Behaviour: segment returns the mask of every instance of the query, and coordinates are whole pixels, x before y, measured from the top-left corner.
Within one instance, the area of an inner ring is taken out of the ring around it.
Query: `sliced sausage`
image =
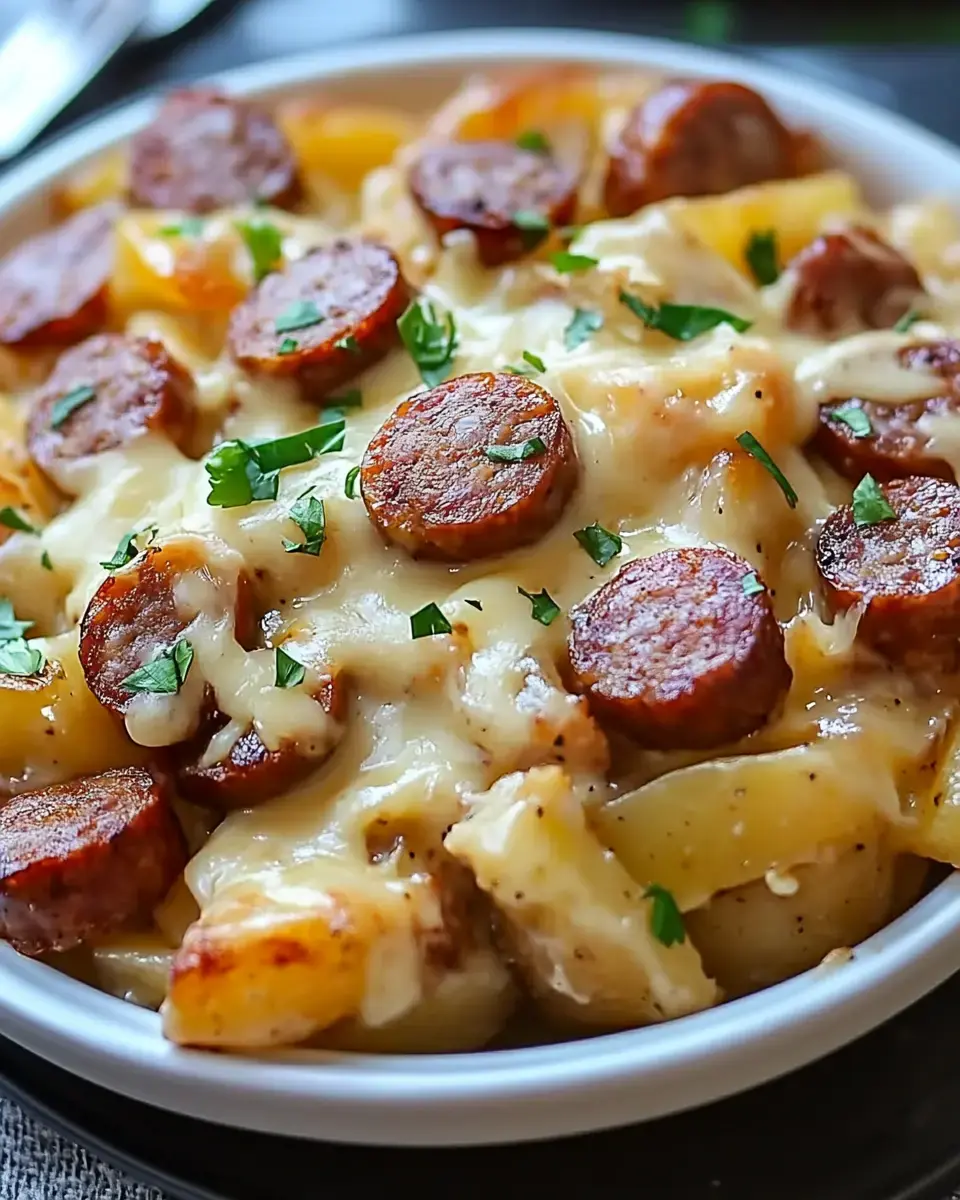
[[[409,292],[395,255],[386,247],[371,241],[340,239],[267,276],[232,315],[227,340],[235,360],[250,371],[296,377],[307,399],[321,400],[330,391],[383,357],[399,340],[396,323],[409,301]]]
[[[577,482],[578,463],[571,436],[555,399],[539,385],[522,376],[503,373],[474,373],[456,378],[402,402],[369,443],[360,468],[361,493],[371,519],[386,539],[404,547],[415,557],[462,561],[505,552],[537,540],[558,518]],[[530,456],[514,461],[495,461],[486,451],[491,447],[521,447],[529,444]]]
[[[332,744],[324,746],[319,754],[295,741],[282,742],[276,750],[268,750],[255,730],[250,728],[239,737],[222,760],[206,765],[202,759],[210,740],[209,732],[196,742],[186,747],[181,755],[177,775],[178,789],[184,797],[198,804],[225,810],[253,807],[285,792],[317,769],[332,750]],[[315,698],[329,715],[338,721],[343,719],[345,707],[345,691],[340,677],[328,679]],[[221,728],[227,719],[221,718],[217,723]]]
[[[783,636],[767,591],[749,592],[743,581],[753,572],[748,562],[729,552],[708,548],[685,548],[665,551],[628,563],[616,576],[573,609],[568,649],[575,686],[587,695],[594,713],[611,721],[643,745],[657,749],[707,748],[739,740],[764,725],[789,687],[793,676],[785,657]]]
[[[123,685],[123,681],[143,664],[153,659],[158,651],[174,645],[195,616],[178,603],[175,588],[186,572],[207,572],[208,566],[201,538],[183,537],[146,550],[123,568],[108,576],[94,594],[81,621],[79,655],[87,684],[101,705],[123,716],[134,697]],[[241,573],[236,584],[235,637],[242,645],[252,644],[257,632],[250,586],[246,576]]]
[[[695,196],[725,193],[751,184],[794,176],[810,159],[809,143],[795,139],[762,97],[749,88],[733,82],[679,80],[668,83],[633,109],[610,147],[604,194],[606,208],[613,217],[627,216],[643,206],[675,196]]]
[[[818,539],[816,561],[825,594],[832,609],[838,613],[858,605],[862,610],[856,635],[891,660],[910,667],[955,670],[960,664],[960,487],[951,482],[929,477],[911,477],[885,484],[883,492],[896,518],[858,527],[852,505],[836,509],[826,521]]]
[[[428,150],[410,170],[410,186],[414,198],[439,236],[457,229],[469,229],[475,236],[480,260],[490,267],[521,257],[530,246],[530,232],[516,223],[517,214],[532,213],[544,216],[551,226],[567,225],[573,218],[577,201],[577,182],[573,173],[548,154],[521,149],[514,142],[451,142]]]
[[[169,93],[151,124],[134,136],[130,145],[129,190],[132,204],[142,207],[203,213],[256,201],[290,209],[300,200],[302,190],[292,149],[270,115],[255,105],[211,89],[183,89]]]
[[[794,277],[794,285],[784,319],[790,329],[813,336],[837,336],[870,328],[890,328],[913,307],[924,292],[920,277],[911,263],[870,229],[856,226],[844,231],[820,236],[791,260],[788,270]]]
[[[931,451],[932,437],[917,426],[923,417],[955,414],[960,408],[960,341],[942,341],[925,345],[904,347],[897,355],[902,366],[940,374],[945,378],[942,393],[926,399],[893,405],[857,398],[835,401],[821,406],[813,446],[837,471],[853,481],[859,481],[866,473],[883,482],[911,475],[925,475],[955,481],[955,474],[951,465]],[[862,409],[873,432],[859,437],[851,427],[835,414],[851,407]]]
[[[191,375],[158,340],[105,333],[91,338],[61,355],[49,379],[31,396],[27,438],[31,456],[64,490],[72,491],[65,473],[72,461],[122,446],[148,432],[161,432],[179,446],[186,443],[192,428],[195,405],[195,386]]]
[[[126,767],[17,795],[0,809],[0,935],[22,953],[33,955],[53,950],[66,950],[94,936],[102,936],[148,918],[186,864],[186,846],[166,786],[141,767]]]
[[[120,206],[110,203],[81,211],[57,227],[27,240],[0,261],[0,344],[33,347],[67,345],[95,333],[105,325],[108,313],[108,284],[113,267],[114,249],[113,228]]]

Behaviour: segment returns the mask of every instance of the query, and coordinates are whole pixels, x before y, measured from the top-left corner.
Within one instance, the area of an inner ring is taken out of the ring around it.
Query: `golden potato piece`
[[[893,845],[899,850],[955,866],[960,866],[960,725],[956,725],[950,735],[931,783],[913,796],[907,814],[907,820],[893,829],[891,835]]]
[[[488,893],[504,919],[519,969],[532,992],[550,1012],[572,1022],[599,1027],[633,1026],[679,1016],[711,1006],[719,998],[715,985],[703,972],[698,955],[689,940],[666,947],[651,932],[652,905],[611,853],[605,851],[587,827],[582,808],[562,768],[549,766],[504,776],[486,793],[476,797],[470,815],[455,825],[445,839],[445,848],[472,871],[480,887]]]
[[[370,106],[329,104],[317,99],[300,99],[281,104],[274,113],[277,122],[293,149],[299,166],[305,176],[320,175],[351,191],[358,189],[367,173],[376,167],[389,164],[400,146],[412,139],[417,131],[417,122],[411,117],[396,110]]]
[[[780,259],[783,264],[818,235],[826,221],[832,218],[849,218],[863,211],[863,201],[858,185],[852,176],[842,171],[830,171],[794,179],[760,184],[719,196],[673,199],[665,202],[662,207],[678,218],[682,225],[739,269],[749,273],[743,256],[751,232],[775,232]]]
[[[603,844],[611,847],[632,877],[642,883],[655,881],[671,890],[683,911],[698,907],[716,893],[761,878],[768,870],[817,861],[826,846],[845,847],[864,839],[864,831],[873,829],[879,812],[898,802],[892,778],[883,766],[861,761],[852,751],[845,755],[840,746],[812,744],[764,754],[707,761],[669,773],[593,811],[590,818]]]
[[[68,176],[65,182],[55,189],[53,199],[55,210],[59,216],[66,217],[81,209],[122,197],[126,189],[127,175],[127,153],[124,147],[102,153]]]

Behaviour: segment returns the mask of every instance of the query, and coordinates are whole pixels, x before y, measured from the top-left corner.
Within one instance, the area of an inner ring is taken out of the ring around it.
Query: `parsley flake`
[[[868,414],[860,407],[854,404],[848,404],[828,412],[828,419],[842,423],[848,427],[856,438],[863,438],[873,435],[873,428]]]
[[[33,626],[34,622],[30,621],[23,621],[16,619],[12,602],[7,597],[0,597],[0,642],[6,642],[23,639],[25,632]]]
[[[548,235],[551,227],[549,219],[544,213],[533,210],[520,210],[513,214],[512,223],[520,233],[522,245],[527,250],[531,250],[537,247]]]
[[[683,918],[675,899],[670,891],[658,884],[651,884],[644,890],[644,898],[651,900],[650,926],[653,936],[666,947],[684,943],[686,936]]]
[[[108,572],[120,569],[137,556],[140,551],[135,543],[137,538],[145,534],[149,535],[147,545],[157,536],[158,528],[155,524],[138,531],[133,529],[122,536],[112,557],[108,560],[100,562],[100,566]]]
[[[292,337],[286,336],[281,341],[277,349],[277,355],[284,356],[294,353],[299,347],[299,342]]]
[[[325,540],[325,514],[322,500],[309,494],[311,488],[295,501],[290,510],[290,517],[300,528],[304,535],[305,540],[301,543],[283,539],[284,550],[289,553],[302,553],[317,557]]]
[[[356,485],[361,469],[358,464],[351,468],[346,477],[344,485],[344,493],[347,498],[352,500],[356,498]]]
[[[438,606],[432,601],[410,616],[411,633],[412,639],[417,639],[430,636],[448,634],[452,632],[452,626]]]
[[[397,327],[405,347],[417,366],[423,381],[431,389],[447,378],[457,351],[458,339],[455,319],[452,313],[445,313],[445,320],[441,321],[432,302],[421,296],[413,300],[397,322]]]
[[[330,396],[323,401],[324,407],[341,409],[362,407],[362,392],[358,389],[352,389],[338,396]]]
[[[760,581],[756,572],[753,571],[746,574],[742,577],[741,582],[743,593],[747,596],[763,593],[766,589]]]
[[[736,332],[743,332],[751,327],[752,321],[738,317],[722,309],[710,307],[664,303],[658,306],[646,304],[638,298],[625,291],[620,291],[619,300],[649,328],[661,332],[677,341],[690,341],[722,324],[729,324]]]
[[[918,311],[914,309],[910,309],[896,321],[893,327],[893,331],[900,333],[907,333],[914,323],[922,319],[922,314]]]
[[[481,602],[475,599],[465,599],[464,601],[465,603],[478,611],[483,611]]]
[[[13,530],[33,534],[39,534],[39,529],[28,522],[17,510],[10,506],[3,506],[0,510],[0,525],[4,526]]]
[[[744,257],[756,282],[760,287],[774,283],[779,278],[780,272],[775,229],[751,232],[744,251]]]
[[[305,678],[305,666],[278,645],[276,649],[276,675],[275,686],[282,689],[298,686]]]
[[[0,645],[0,673],[26,677],[41,674],[46,664],[46,658],[40,649],[31,646],[22,638],[8,641]]]
[[[564,274],[579,273],[590,269],[598,265],[599,260],[590,256],[564,251],[557,251],[550,256],[551,264],[558,273]]]
[[[546,446],[540,437],[534,437],[521,443],[509,445],[495,444],[487,446],[484,451],[487,458],[496,462],[514,462],[521,461],[546,452]]]
[[[351,334],[345,335],[335,340],[334,347],[358,355],[362,352],[355,336]]]
[[[48,552],[44,550],[41,555],[41,567],[48,571],[54,571],[53,565]]]
[[[307,299],[302,299],[294,302],[277,317],[274,323],[274,331],[279,334],[291,332],[311,327],[320,323],[325,319],[314,301]]]
[[[120,686],[129,693],[169,694],[179,693],[188,675],[194,656],[194,651],[190,642],[181,638],[171,647],[164,648],[150,661],[144,664],[124,679]]]
[[[551,153],[551,146],[545,135],[540,131],[533,129],[521,132],[514,141],[519,148],[536,153],[547,154]]]
[[[853,493],[852,508],[854,520],[857,527],[864,527],[895,519],[897,515],[874,478],[867,473],[858,484]]]
[[[533,619],[545,626],[549,626],[561,612],[560,608],[544,588],[538,594],[533,594],[518,586],[518,593],[526,598],[531,602]]]
[[[236,222],[236,226],[250,254],[255,282],[259,283],[265,276],[278,268],[282,263],[282,251],[283,235],[275,225],[258,217],[249,220]]]
[[[187,216],[179,221],[170,223],[161,227],[158,231],[164,237],[175,237],[198,238],[202,236],[205,228],[205,223],[202,218],[195,216]]]
[[[51,407],[50,427],[58,430],[74,412],[94,399],[96,395],[95,389],[88,385],[79,385],[57,399]]]
[[[590,556],[597,565],[603,567],[622,550],[622,539],[616,534],[595,523],[589,526],[574,532],[574,537],[581,546]]]
[[[589,339],[592,334],[603,327],[604,321],[603,315],[598,311],[576,308],[570,322],[564,331],[564,345],[566,350],[571,351]]]
[[[783,473],[755,436],[748,430],[736,437],[737,443],[748,453],[758,461],[776,481],[791,508],[795,508],[798,501],[798,495]]]
[[[521,357],[523,358],[525,365],[521,366],[507,365],[503,370],[512,374],[530,376],[536,373],[543,373],[548,369],[542,358],[529,351],[524,350]]]

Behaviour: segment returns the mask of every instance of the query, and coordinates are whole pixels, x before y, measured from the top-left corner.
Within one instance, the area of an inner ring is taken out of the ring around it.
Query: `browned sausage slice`
[[[730,82],[674,81],[661,88],[632,110],[610,148],[604,195],[606,208],[615,218],[629,215],[641,207],[674,196],[694,196],[725,193],[744,186],[795,175],[810,156],[809,145],[796,140],[761,96],[745,86]]]
[[[333,748],[331,743],[319,753],[294,741],[283,742],[276,750],[268,750],[255,730],[251,728],[239,737],[223,760],[208,765],[201,761],[210,739],[209,733],[183,749],[177,774],[178,789],[184,797],[198,804],[228,810],[255,806],[283,793],[308,776],[322,764]],[[326,712],[337,721],[343,720],[345,705],[344,688],[340,677],[329,678],[316,697]]]
[[[386,539],[404,547],[415,557],[463,561],[505,552],[537,540],[557,519],[575,487],[579,468],[571,436],[555,399],[539,385],[521,376],[503,373],[474,373],[456,378],[402,402],[369,443],[360,468],[361,493],[371,518]],[[496,460],[507,446],[530,455],[511,461]]]
[[[796,279],[785,317],[786,323],[791,329],[814,336],[838,336],[868,328],[890,328],[910,310],[923,294],[922,282],[912,264],[871,230],[856,226],[842,232],[825,234],[800,251],[790,262],[789,269]]]
[[[572,220],[577,202],[576,178],[552,156],[522,149],[512,142],[453,142],[427,150],[410,171],[410,188],[415,199],[439,237],[455,229],[469,229],[475,236],[481,262],[491,267],[520,257],[530,246],[529,232],[517,225],[516,214],[533,213],[544,216],[551,226],[566,225]]]
[[[15,796],[0,809],[0,935],[22,953],[33,955],[48,951],[68,949],[86,940],[147,919],[186,864],[186,846],[165,786],[140,767],[126,767]]]
[[[791,683],[792,673],[785,659],[783,636],[766,591],[750,591],[743,581],[753,572],[748,562],[726,551],[708,548],[687,548],[665,551],[628,563],[614,578],[575,607],[570,614],[569,658],[577,687],[587,695],[594,713],[611,721],[643,745],[658,749],[707,748],[738,740],[764,725]]]
[[[930,477],[911,477],[886,484],[882,490],[896,517],[858,528],[851,505],[836,509],[824,524],[817,543],[817,564],[827,600],[834,611],[845,611],[856,605],[863,608],[856,635],[892,660],[908,666],[955,670],[960,663],[960,487],[953,483]]]
[[[80,211],[63,224],[27,240],[0,261],[0,344],[31,347],[67,345],[98,331],[106,323],[108,306],[107,285],[112,271],[114,252],[113,226],[120,209],[113,203]]]
[[[178,445],[183,445],[191,432],[196,389],[191,375],[157,340],[106,333],[92,338],[62,354],[47,382],[35,391],[30,401],[28,443],[32,459],[65,490],[72,491],[64,471],[72,461],[121,446],[150,431],[161,432]]]
[[[922,417],[955,414],[960,408],[960,341],[942,341],[925,345],[905,347],[897,353],[902,366],[941,374],[945,380],[941,394],[922,400],[893,405],[858,398],[834,401],[821,406],[813,446],[837,471],[853,481],[859,481],[866,473],[883,482],[911,475],[925,475],[955,481],[955,473],[949,463],[931,451],[932,438],[917,426]],[[872,432],[862,437],[835,414],[857,407],[865,414]]]
[[[201,538],[183,537],[146,550],[125,567],[106,578],[91,598],[81,623],[79,654],[87,685],[102,705],[123,716],[135,696],[122,685],[124,680],[163,649],[175,645],[195,616],[176,601],[176,586],[187,572],[209,573],[208,563]],[[235,637],[242,644],[250,644],[257,633],[248,580],[242,572],[236,580]]]
[[[301,186],[292,150],[271,117],[257,106],[211,89],[184,89],[169,93],[152,123],[133,137],[130,148],[130,195],[132,203],[142,207],[203,213],[256,200],[287,209],[294,206],[301,196]]]
[[[408,302],[409,293],[396,258],[387,247],[369,241],[340,239],[267,276],[243,303],[233,311],[227,338],[234,358],[250,371],[295,376],[308,399],[322,400],[327,393],[384,356],[399,340],[396,324]]]

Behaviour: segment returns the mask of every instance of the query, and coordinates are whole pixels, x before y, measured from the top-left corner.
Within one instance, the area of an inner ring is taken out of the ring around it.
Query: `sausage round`
[[[30,955],[69,949],[84,941],[147,919],[187,863],[184,837],[173,810],[167,787],[141,767],[126,767],[17,795],[0,808],[0,935],[22,953]]]
[[[571,436],[555,399],[539,385],[522,376],[503,373],[476,373],[455,378],[401,403],[370,442],[360,468],[361,493],[371,519],[386,539],[405,548],[415,557],[461,561],[502,553],[535,541],[555,523],[576,485],[579,467]],[[544,448],[519,461],[493,461],[486,452],[489,447],[521,446],[538,438]]]
[[[207,565],[198,539],[175,539],[164,545],[148,549],[123,568],[108,576],[90,600],[80,625],[79,657],[88,687],[102,705],[121,716],[135,697],[122,686],[125,679],[162,649],[173,645],[192,621],[177,605],[175,593],[176,583],[186,572],[204,570]],[[251,644],[256,635],[256,622],[248,578],[241,573],[236,584],[235,637],[243,645]]]
[[[709,748],[741,739],[764,725],[791,684],[792,673],[786,661],[783,636],[766,590],[747,595],[743,580],[753,571],[748,562],[726,551],[709,548],[670,549],[629,563],[611,580],[571,610],[568,650],[576,687],[587,695],[594,713],[616,725],[641,744],[656,749]]]
[[[61,355],[50,377],[31,397],[27,437],[32,459],[65,490],[70,490],[61,470],[74,460],[122,446],[145,433],[157,430],[182,447],[191,433],[195,404],[195,387],[191,375],[157,340],[105,333],[91,338]],[[81,388],[92,388],[94,395],[64,414],[61,402]]]
[[[892,405],[858,398],[834,401],[821,406],[813,446],[837,471],[853,481],[858,481],[868,472],[878,480],[887,481],[912,475],[927,475],[955,482],[955,473],[949,463],[931,451],[932,438],[917,426],[922,417],[955,414],[960,406],[960,342],[943,341],[926,345],[905,347],[897,353],[902,366],[937,372],[945,378],[942,393],[927,399]],[[872,433],[859,438],[849,426],[837,418],[837,412],[852,406],[861,409],[869,420]]]
[[[931,477],[911,477],[886,484],[882,490],[897,517],[858,528],[851,505],[834,510],[821,529],[816,552],[817,566],[828,603],[837,612],[863,607],[856,635],[891,660],[909,667],[954,670],[960,665],[960,487],[951,482]]]
[[[235,360],[250,371],[296,377],[307,399],[322,400],[327,393],[383,357],[400,340],[396,325],[408,302],[409,292],[395,255],[386,247],[371,241],[340,239],[267,276],[231,316],[227,340]],[[304,327],[286,329],[300,315]]]
[[[606,208],[613,217],[627,216],[646,205],[671,197],[720,194],[763,181],[789,177],[797,173],[798,160],[794,138],[763,98],[751,89],[733,82],[675,81],[664,86],[633,109],[610,147],[604,194]]]
[[[300,200],[302,190],[292,149],[270,115],[255,105],[211,89],[183,89],[169,93],[151,124],[134,136],[130,144],[129,190],[132,203],[141,207],[202,213],[255,201],[290,209]]]
[[[225,810],[253,807],[285,792],[312,773],[325,761],[333,747],[318,756],[294,741],[283,742],[274,750],[268,750],[255,730],[250,728],[238,738],[224,759],[208,765],[203,764],[202,757],[210,738],[209,732],[187,748],[180,758],[177,774],[178,789],[185,798],[202,805]],[[329,715],[338,721],[343,719],[345,707],[344,688],[339,676],[327,680],[315,697]],[[220,727],[226,719],[220,718]]]
[[[795,277],[794,287],[785,315],[785,323],[793,330],[814,336],[837,336],[867,328],[888,328],[907,313],[923,293],[922,281],[912,264],[871,230],[856,226],[844,231],[820,236],[791,260],[788,269]]]
[[[514,223],[517,213],[533,212],[544,216],[552,227],[570,223],[577,204],[576,177],[550,155],[522,149],[512,142],[494,141],[452,142],[427,150],[411,169],[409,180],[412,194],[439,237],[455,229],[468,229],[475,235],[479,257],[485,265],[494,266],[521,257],[529,247],[529,233]]]
[[[108,311],[107,285],[113,268],[114,248],[113,228],[120,206],[110,203],[82,210],[55,228],[28,239],[0,260],[0,344],[33,347],[67,345],[97,332],[106,323]]]

